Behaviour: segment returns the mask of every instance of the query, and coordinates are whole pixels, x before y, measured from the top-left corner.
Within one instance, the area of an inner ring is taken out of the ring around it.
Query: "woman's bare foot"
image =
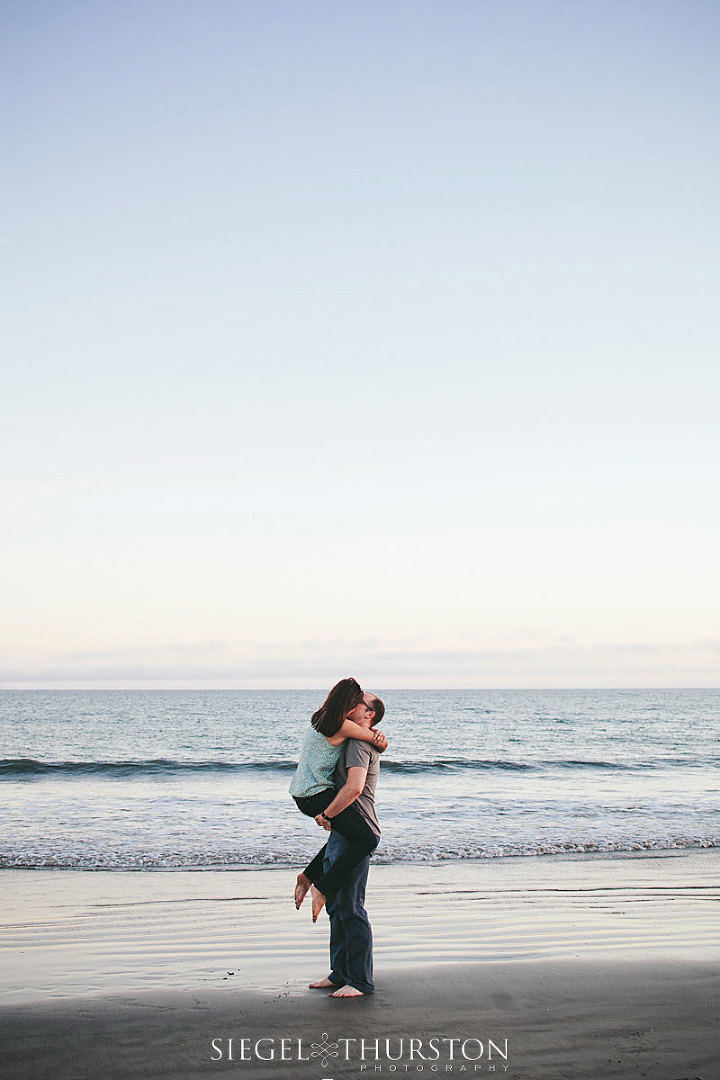
[[[334,983],[326,977],[316,982],[309,984],[309,988],[314,989],[318,989],[333,988],[337,989],[337,984]]]
[[[364,996],[363,992],[349,985],[346,985],[336,990],[335,992],[327,995],[336,998],[342,998]]]
[[[311,886],[312,904],[312,921],[316,922],[318,916],[326,902],[326,897],[313,885]]]
[[[311,882],[302,871],[297,877],[297,881],[294,892],[295,907],[298,911],[305,897],[311,886]]]

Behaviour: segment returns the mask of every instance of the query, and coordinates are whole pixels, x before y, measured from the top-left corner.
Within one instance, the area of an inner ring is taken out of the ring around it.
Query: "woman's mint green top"
[[[334,770],[344,746],[344,742],[337,746],[331,745],[324,735],[315,730],[311,725],[301,746],[298,766],[289,789],[291,795],[297,797],[307,797],[325,789],[334,787]]]

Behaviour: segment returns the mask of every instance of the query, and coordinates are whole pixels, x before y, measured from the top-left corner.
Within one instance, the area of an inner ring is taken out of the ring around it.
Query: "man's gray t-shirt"
[[[367,768],[367,774],[364,789],[353,804],[366,820],[374,833],[379,837],[381,832],[375,810],[374,797],[380,769],[379,752],[372,744],[361,740],[348,739],[344,754],[341,754],[335,769],[335,782],[338,789],[346,783],[348,776],[348,769],[354,767]]]

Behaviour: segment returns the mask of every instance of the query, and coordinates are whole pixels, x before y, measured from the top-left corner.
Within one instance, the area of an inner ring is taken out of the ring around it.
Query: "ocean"
[[[391,743],[383,758],[376,804],[384,835],[373,860],[385,863],[494,859],[564,853],[634,852],[720,846],[720,690],[392,690],[376,689],[388,708],[382,726]],[[321,704],[326,691],[122,691],[0,690],[0,867],[105,870],[242,869],[303,866],[324,839],[324,832],[297,811],[287,792],[300,742],[312,711]]]

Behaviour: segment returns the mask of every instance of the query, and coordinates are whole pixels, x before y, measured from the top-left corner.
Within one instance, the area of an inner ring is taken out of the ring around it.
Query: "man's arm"
[[[353,766],[348,769],[348,776],[346,782],[326,809],[323,814],[318,814],[315,819],[318,824],[329,830],[331,826],[332,818],[354,802],[364,789],[367,775],[367,767]]]

